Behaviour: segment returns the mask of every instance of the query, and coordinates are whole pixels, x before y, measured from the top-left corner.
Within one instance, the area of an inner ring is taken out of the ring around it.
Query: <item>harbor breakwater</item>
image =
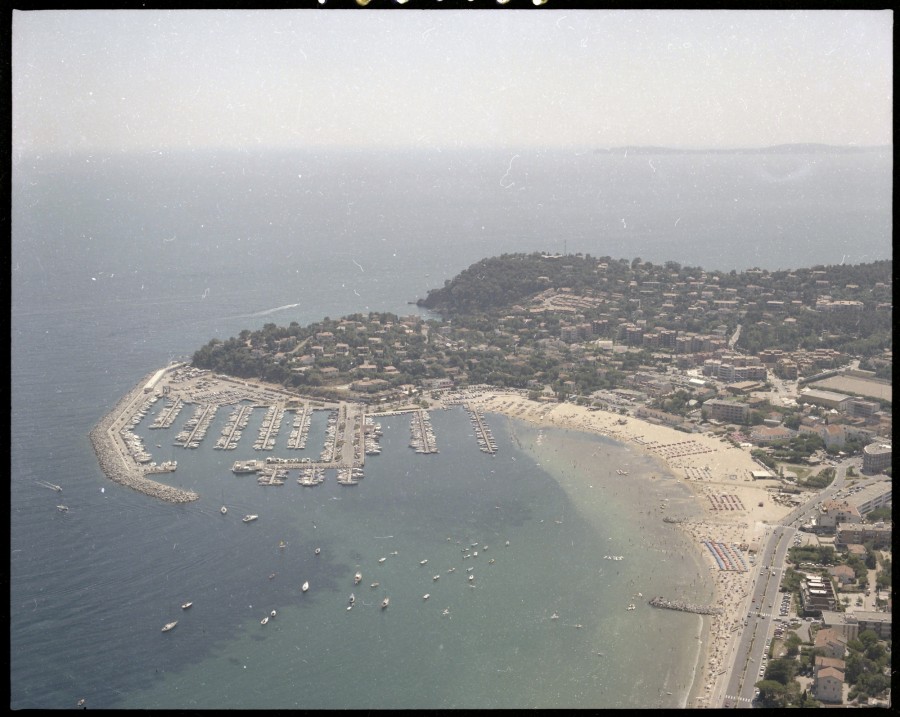
[[[94,452],[104,473],[110,480],[155,498],[174,503],[186,503],[199,499],[199,494],[192,491],[187,491],[148,479],[145,470],[133,461],[122,440],[117,440],[117,427],[125,426],[130,417],[129,411],[136,401],[143,393],[143,388],[155,372],[147,375],[107,413],[91,431],[89,435]]]
[[[715,615],[722,614],[723,610],[721,606],[709,606],[697,605],[680,601],[671,601],[661,597],[654,597],[648,601],[650,605],[654,607],[705,615]]]

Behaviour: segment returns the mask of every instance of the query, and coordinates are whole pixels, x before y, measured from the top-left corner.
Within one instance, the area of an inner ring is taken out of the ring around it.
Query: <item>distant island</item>
[[[625,146],[603,149],[594,149],[594,154],[625,154],[629,153],[637,155],[682,154],[726,154],[759,155],[832,154],[856,154],[875,151],[886,151],[891,149],[890,145],[867,146],[833,145],[814,143],[792,143],[756,148],[677,148],[654,146]]]

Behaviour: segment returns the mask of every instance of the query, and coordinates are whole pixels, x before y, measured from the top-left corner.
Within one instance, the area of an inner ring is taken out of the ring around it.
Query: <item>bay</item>
[[[10,535],[10,704],[14,709],[67,707],[83,696],[92,708],[653,706],[680,704],[696,660],[700,617],[624,609],[637,590],[703,590],[695,563],[657,552],[663,524],[616,482],[598,499],[590,454],[607,449],[616,460],[640,460],[624,448],[598,438],[537,432],[498,416],[488,417],[502,448],[495,460],[478,452],[461,409],[434,414],[441,454],[424,458],[409,451],[405,418],[385,419],[384,452],[370,461],[360,486],[262,487],[230,473],[231,457],[212,450],[178,451],[168,441],[147,439],[155,458],[180,460],[171,482],[199,490],[201,501],[179,507],[161,503],[109,482],[99,470],[87,432],[141,377],[207,342],[270,323],[302,323],[368,310],[419,313],[411,302],[473,262],[506,251],[561,250],[726,268],[797,266],[890,257],[890,156],[653,158],[540,153],[463,155],[306,154],[25,157],[13,166],[12,237]],[[391,607],[378,610],[365,587],[351,611],[345,609],[357,564],[391,591]],[[490,545],[477,560],[475,588],[469,588],[460,559],[465,541]],[[659,466],[646,465],[631,476],[664,480]],[[246,526],[238,518],[248,511],[261,519]],[[263,627],[259,620],[273,608],[279,615]],[[297,588],[304,578],[314,586],[304,597]],[[159,628],[175,618],[179,626],[164,635]],[[581,455],[576,467],[557,456]],[[605,561],[607,547],[625,560]],[[58,494],[37,481],[62,485]]]

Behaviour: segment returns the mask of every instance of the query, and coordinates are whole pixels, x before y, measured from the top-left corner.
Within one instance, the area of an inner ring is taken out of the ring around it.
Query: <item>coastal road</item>
[[[851,458],[837,464],[833,483],[784,517],[780,523],[768,527],[753,568],[755,573],[750,586],[741,635],[736,644],[733,659],[725,663],[730,674],[724,685],[724,695],[711,703],[729,707],[748,708],[753,706],[756,682],[762,679],[769,649],[769,641],[774,633],[774,621],[778,614],[781,601],[779,590],[789,551],[798,528],[817,514],[817,504],[835,497],[844,497],[847,469],[853,465],[858,471],[859,459]]]
[[[722,704],[739,707],[751,707],[756,690],[755,685],[762,677],[768,657],[768,642],[774,632],[774,620],[778,615],[780,602],[779,591],[786,556],[796,530],[791,527],[776,525],[768,528],[764,544],[759,552],[753,569],[755,574],[749,589],[749,604],[743,616],[744,627],[736,647],[730,675],[725,684],[725,694]]]

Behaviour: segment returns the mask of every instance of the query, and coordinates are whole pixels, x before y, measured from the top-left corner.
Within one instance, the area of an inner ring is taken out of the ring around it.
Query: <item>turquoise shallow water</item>
[[[502,448],[494,459],[478,451],[465,411],[459,408],[432,414],[440,454],[419,456],[408,447],[408,418],[383,418],[383,454],[367,458],[366,477],[358,487],[341,487],[331,480],[316,488],[302,488],[292,479],[283,487],[258,487],[252,477],[236,477],[217,469],[226,503],[235,505],[226,518],[213,514],[220,497],[211,494],[199,511],[217,528],[240,542],[240,566],[199,559],[193,567],[211,574],[191,595],[196,603],[171,635],[147,634],[161,649],[180,654],[188,643],[196,658],[175,668],[161,667],[150,688],[133,692],[122,703],[128,708],[226,707],[301,708],[485,708],[674,706],[683,700],[696,658],[699,617],[655,611],[634,595],[640,590],[671,592],[697,575],[691,551],[683,560],[679,546],[653,547],[673,529],[655,517],[644,521],[616,482],[578,466],[561,472],[553,465],[555,453],[570,459],[600,450],[630,461],[632,475],[643,470],[641,461],[616,444],[580,434],[541,432],[498,415],[488,417]],[[595,480],[595,498],[578,493],[581,480]],[[237,524],[237,515],[246,511],[261,515],[253,525]],[[225,630],[206,617],[211,605],[229,627]],[[275,608],[278,615],[263,627],[260,618]],[[305,579],[312,585],[305,595],[297,589]],[[362,584],[353,587],[354,571],[362,572]],[[391,598],[386,611],[379,608],[383,595]],[[188,457],[203,464],[199,450]],[[351,591],[357,602],[347,611]],[[660,654],[669,658],[660,671]]]

